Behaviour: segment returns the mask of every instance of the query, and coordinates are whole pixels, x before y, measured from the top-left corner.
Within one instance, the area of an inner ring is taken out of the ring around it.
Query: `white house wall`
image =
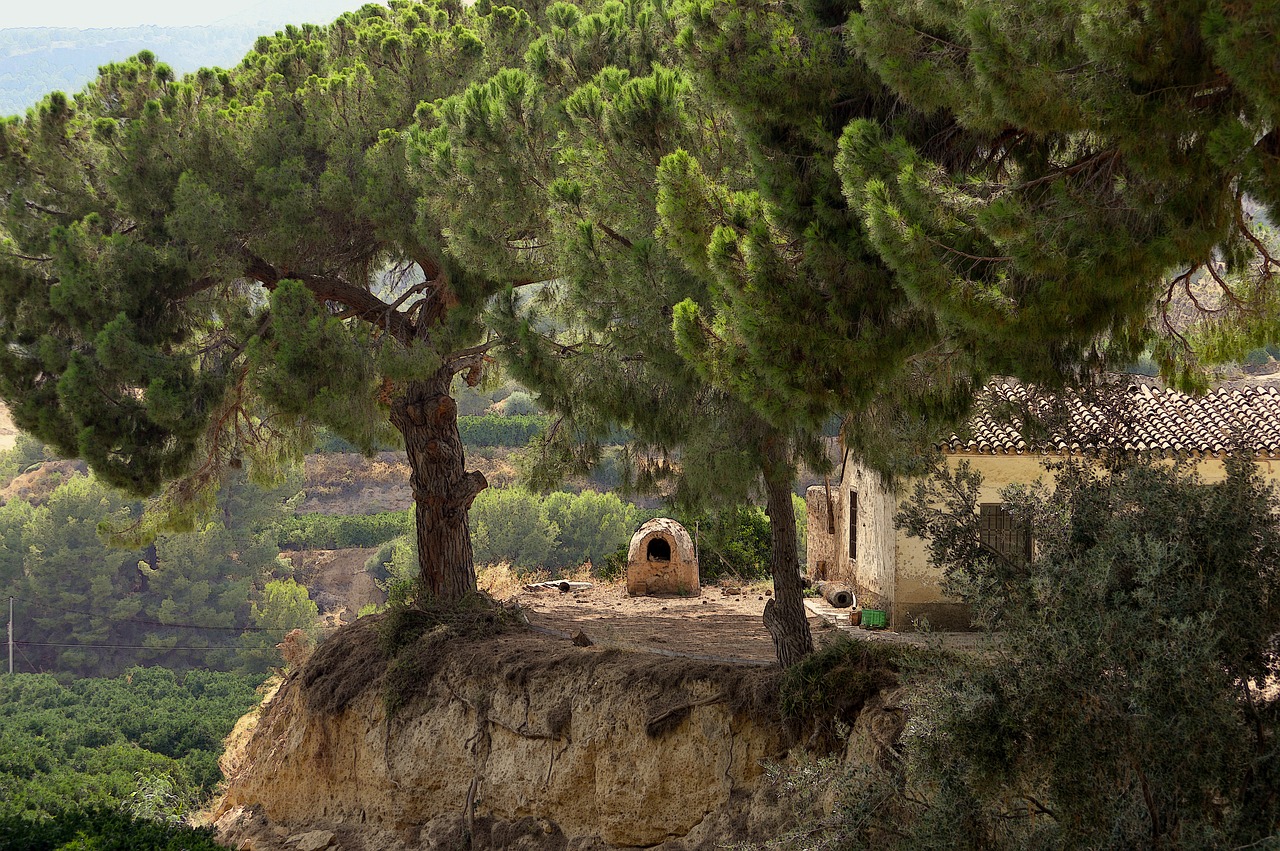
[[[969,623],[969,607],[944,594],[942,572],[928,563],[925,542],[895,528],[893,520],[901,498],[909,493],[910,482],[903,482],[897,493],[888,491],[881,476],[851,458],[846,459],[841,480],[830,485],[835,534],[830,534],[825,485],[808,488],[808,563],[815,578],[832,578],[853,587],[862,608],[885,608],[890,614],[890,626],[901,631],[927,627],[940,630],[965,629]],[[1000,503],[1000,492],[1011,484],[1028,484],[1040,479],[1052,484],[1052,477],[1042,466],[1047,456],[1002,454],[955,454],[944,456],[953,470],[964,460],[982,476],[979,503]],[[848,558],[849,490],[858,492],[857,559]],[[1205,482],[1216,482],[1226,477],[1222,460],[1209,457],[1197,461],[1193,467]],[[1259,460],[1258,464],[1263,476],[1273,483],[1280,482],[1280,460]],[[817,575],[818,564],[829,564],[826,576]],[[1061,460],[1059,456],[1048,456],[1048,460]]]
[[[850,457],[845,464],[841,487],[843,508],[837,528],[837,538],[845,582],[853,587],[863,608],[891,609],[896,593],[894,579],[895,559],[894,555],[895,535],[893,518],[896,511],[896,497],[887,489],[883,477]],[[850,558],[848,542],[849,518],[851,502],[849,495],[852,490],[857,492],[856,543],[856,558]]]
[[[841,574],[837,551],[834,530],[837,526],[838,507],[842,501],[840,488],[837,482],[828,488],[824,485],[808,487],[806,493],[807,538],[806,563],[810,576],[816,580],[836,580]],[[830,494],[830,509],[827,501]]]

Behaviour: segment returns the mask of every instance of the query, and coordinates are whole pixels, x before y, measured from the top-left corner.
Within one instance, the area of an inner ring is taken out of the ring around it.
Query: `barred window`
[[[858,496],[857,491],[851,490],[849,493],[849,525],[848,534],[849,538],[848,553],[849,560],[857,560],[857,533],[858,511]]]
[[[1002,503],[985,503],[980,505],[979,526],[980,541],[986,547],[1013,561],[1030,560],[1032,555],[1032,539],[1030,526]]]

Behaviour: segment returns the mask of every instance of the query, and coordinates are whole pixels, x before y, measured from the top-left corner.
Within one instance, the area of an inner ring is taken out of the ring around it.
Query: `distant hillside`
[[[7,408],[2,404],[0,404],[0,451],[8,450],[14,446],[18,432],[11,419]]]
[[[57,90],[72,94],[81,90],[104,64],[125,59],[147,48],[181,75],[205,67],[229,67],[237,63],[260,35],[273,33],[288,23],[328,23],[346,9],[360,7],[362,0],[308,0],[304,2],[282,2],[272,0],[208,26],[182,27],[141,26],[105,29],[57,28],[0,28],[0,116],[19,115],[49,92]]]
[[[83,88],[95,75],[100,66],[129,57],[144,49],[150,50],[180,73],[196,70],[203,66],[225,67],[236,63],[247,51],[259,34],[256,28],[192,27],[171,28],[147,27],[84,30],[65,28],[0,29],[0,115],[20,114],[50,91],[58,90],[73,94]]]

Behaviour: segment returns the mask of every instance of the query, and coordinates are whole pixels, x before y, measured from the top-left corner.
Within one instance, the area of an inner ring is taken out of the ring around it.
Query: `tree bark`
[[[464,452],[457,424],[457,407],[449,392],[453,372],[444,368],[429,380],[410,382],[403,393],[391,399],[390,421],[403,436],[411,472],[410,483],[414,496],[420,592],[447,601],[455,601],[476,590],[476,580],[469,528],[469,509],[474,499],[488,484],[479,471],[466,472],[464,464]]]
[[[766,510],[770,518],[771,540],[770,567],[774,583],[774,597],[765,604],[764,622],[773,640],[779,664],[784,668],[795,664],[813,651],[813,643],[803,600],[803,584],[799,567],[796,527],[791,488],[794,477],[794,471],[782,437],[775,435],[767,439],[764,448],[764,474],[766,494]]]

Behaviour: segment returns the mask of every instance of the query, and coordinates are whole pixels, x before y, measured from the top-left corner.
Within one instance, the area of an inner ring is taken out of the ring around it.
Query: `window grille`
[[[1010,560],[1015,561],[1030,560],[1032,555],[1032,540],[1030,526],[1002,503],[980,504],[979,527],[980,541],[984,546]]]
[[[856,491],[851,490],[849,493],[849,528],[848,533],[849,537],[848,556],[851,561],[856,561],[857,557],[857,536],[858,514],[858,495]]]

